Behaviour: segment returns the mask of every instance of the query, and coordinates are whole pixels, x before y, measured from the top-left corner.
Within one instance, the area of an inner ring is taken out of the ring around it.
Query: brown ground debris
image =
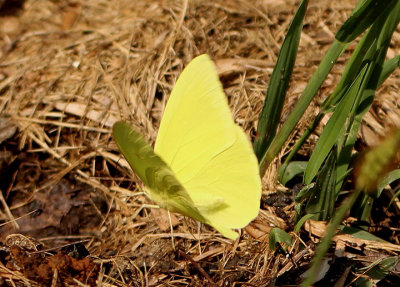
[[[44,245],[33,251],[12,245],[0,251],[0,285],[6,282],[15,286],[61,286],[59,282],[74,286],[188,286],[267,286],[284,270],[294,267],[291,259],[269,251],[265,236],[272,225],[287,228],[288,221],[277,216],[273,208],[264,207],[258,219],[242,232],[240,241],[234,242],[223,238],[208,227],[178,216],[174,220],[174,237],[167,231],[161,229],[152,215],[151,202],[143,195],[139,181],[131,174],[111,137],[111,126],[119,119],[129,119],[151,142],[155,140],[162,112],[174,83],[184,67],[193,57],[206,52],[215,61],[236,122],[242,126],[250,136],[254,135],[269,78],[286,32],[299,1],[287,0],[239,0],[189,1],[153,0],[129,1],[88,0],[84,1],[28,0],[9,7],[0,7],[0,120],[12,122],[5,128],[1,127],[0,158],[2,173],[7,174],[0,184],[3,194],[0,216],[1,221],[10,223],[0,228],[2,242],[10,234],[34,229],[33,236]],[[323,1],[310,1],[288,97],[282,117],[284,121],[332,41],[337,30],[349,15],[356,0]],[[374,106],[365,119],[360,136],[366,144],[373,146],[389,125],[400,123],[400,75],[397,70],[379,91]],[[298,130],[304,129],[322,101],[332,90],[339,79],[349,54],[344,54],[324,84],[319,94],[299,124]],[[83,240],[91,255],[81,260],[59,251],[57,247]],[[277,164],[273,163],[263,180],[263,191],[267,195],[279,189],[276,179]],[[311,249],[293,251],[298,270],[303,270],[313,254]],[[400,33],[398,29],[388,53],[389,57],[400,54]],[[291,218],[293,209],[283,207],[281,211]],[[312,137],[302,154],[307,155],[313,142]],[[48,253],[46,248],[57,248]]]

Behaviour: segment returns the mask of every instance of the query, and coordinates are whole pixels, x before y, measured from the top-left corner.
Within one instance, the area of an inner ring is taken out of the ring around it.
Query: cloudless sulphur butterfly
[[[227,101],[213,63],[207,55],[201,55],[192,60],[179,77],[167,103],[156,140],[154,151],[139,133],[127,123],[122,121],[116,123],[113,128],[113,136],[117,144],[132,168],[143,182],[147,193],[158,205],[173,212],[177,212],[214,227],[224,236],[235,240],[238,234],[231,229],[244,227],[258,215],[261,193],[261,184],[258,163],[249,140],[243,130],[234,123]]]

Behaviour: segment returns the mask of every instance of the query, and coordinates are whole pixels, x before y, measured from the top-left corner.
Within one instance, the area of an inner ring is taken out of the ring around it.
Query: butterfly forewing
[[[178,80],[168,101],[161,123],[154,151],[169,165],[179,181],[186,189],[196,206],[201,206],[200,213],[213,224],[227,228],[242,228],[258,215],[261,192],[261,181],[259,175],[258,163],[250,143],[244,131],[234,123],[227,101],[213,63],[207,55],[201,55],[193,60],[184,70]],[[205,208],[208,202],[211,207],[220,201],[224,201],[224,208]]]

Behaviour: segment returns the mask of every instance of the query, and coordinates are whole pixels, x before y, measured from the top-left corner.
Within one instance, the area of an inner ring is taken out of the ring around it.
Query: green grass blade
[[[351,156],[354,145],[356,141],[363,117],[371,107],[375,94],[375,90],[367,87],[363,94],[359,104],[354,106],[351,111],[349,116],[349,120],[347,123],[347,130],[345,134],[340,135],[337,142],[338,150],[337,180],[336,189],[336,193],[339,193],[342,185],[346,177],[349,172],[348,168],[351,161]]]
[[[305,89],[297,104],[280,130],[272,141],[266,152],[260,161],[260,172],[263,176],[267,167],[277,154],[287,139],[306,109],[335,62],[340,55],[346,48],[347,44],[335,41],[328,51],[317,70],[313,75]],[[385,14],[396,10],[393,6],[394,4],[398,5],[398,1],[387,1],[388,9],[385,9],[370,19],[375,19],[380,15],[381,19],[386,17],[381,17]],[[357,65],[353,66],[350,65],[348,71],[349,79],[342,83],[344,87],[347,82],[352,82],[352,75],[358,74],[359,68]],[[362,62],[362,53],[366,53],[366,52],[371,44],[368,41],[364,47],[360,46],[360,53],[354,61]],[[364,6],[360,4],[357,10]],[[371,37],[369,40],[373,41],[375,37]],[[363,4],[369,1],[359,2]],[[377,24],[376,27],[380,27]]]
[[[314,215],[315,214],[307,214],[301,218],[296,224],[294,228],[294,232],[299,232],[302,227],[307,220],[311,219]]]
[[[288,164],[289,162],[312,132],[313,132],[320,122],[324,115],[336,105],[342,98],[346,89],[351,83],[357,75],[362,63],[366,59],[366,55],[371,48],[375,44],[385,22],[388,17],[389,11],[387,11],[379,17],[368,32],[363,37],[358,44],[347,63],[345,69],[342,74],[342,76],[333,93],[326,98],[322,104],[319,113],[294,146],[285,160],[284,164]],[[400,66],[400,58],[395,58],[388,61],[385,65],[382,72],[379,86],[399,64]]]
[[[275,66],[270,79],[263,108],[259,118],[257,129],[257,136],[254,142],[254,150],[256,155],[259,160],[261,159],[268,146],[275,135],[277,127],[279,123],[285,97],[296,58],[301,31],[302,29],[304,16],[307,8],[308,0],[303,0],[298,9],[288,30],[287,34],[283,43]]]
[[[348,165],[350,164],[351,152],[357,137],[358,131],[363,117],[370,107],[374,98],[376,90],[383,81],[388,75],[389,71],[393,71],[396,65],[396,60],[395,58],[388,62],[384,62],[387,50],[389,46],[392,35],[400,19],[400,5],[399,3],[388,13],[382,14],[380,18],[373,25],[368,33],[376,39],[366,55],[364,60],[370,62],[370,66],[372,70],[370,80],[365,90],[359,106],[352,110],[349,123],[348,124],[348,131],[345,136],[341,139],[342,143],[338,145],[339,147],[338,166],[337,175],[343,179],[337,181],[337,193],[340,190],[344,177],[347,172]]]
[[[392,272],[394,271],[399,262],[399,256],[394,256],[383,259],[376,260],[376,261],[362,269],[361,270],[364,276],[359,278],[354,282],[354,286],[360,287],[369,286],[383,286],[386,284],[379,285],[378,282],[379,282]]]
[[[371,216],[372,209],[374,202],[374,198],[371,196],[367,194],[362,194],[355,204],[352,209],[351,214],[355,213],[357,218],[358,219],[360,228],[362,228],[368,230],[369,224]]]
[[[297,153],[301,147],[308,138],[317,127],[320,122],[325,114],[325,112],[321,110],[320,111],[309,126],[306,129],[299,139],[296,142],[292,149],[291,149],[282,166],[286,166],[290,164],[290,162],[292,159]]]
[[[311,196],[313,188],[315,187],[315,183],[311,183],[311,184],[303,186],[299,192],[295,197],[295,203],[301,203],[305,201],[305,200]]]
[[[308,276],[301,286],[310,286],[314,280],[316,271],[323,257],[326,253],[330,245],[330,241],[340,223],[343,219],[348,211],[354,204],[362,191],[370,192],[370,194],[374,194],[373,190],[377,189],[377,183],[384,173],[386,172],[394,153],[400,149],[400,132],[396,131],[386,140],[384,144],[374,149],[374,151],[368,152],[368,157],[362,162],[360,171],[358,171],[356,178],[356,188],[337,210],[330,224],[326,233],[318,247]],[[361,121],[361,114],[368,109],[367,99],[372,98],[379,83],[384,69],[383,61],[393,32],[399,21],[400,15],[400,1],[394,1],[394,6],[387,10],[388,16],[381,15],[379,20],[374,23],[375,28],[370,30],[374,30],[370,36],[374,43],[368,51],[363,61],[367,61],[370,65],[368,73],[372,75],[366,77],[368,81],[359,105],[354,105],[355,116],[350,115],[348,129],[350,128],[350,132],[356,134],[357,129],[354,124],[359,116],[358,121]],[[377,25],[382,23],[382,19],[385,20],[384,25]],[[343,142],[349,141],[345,137]]]
[[[400,55],[398,55],[393,58],[385,62],[382,68],[382,71],[378,81],[378,87],[382,85],[382,84],[391,74],[394,70],[400,66]]]
[[[365,0],[359,7],[354,10],[352,14],[344,24],[340,28],[336,35],[336,39],[341,42],[347,43],[353,40],[357,37],[364,31],[383,13],[392,7],[397,0]]]
[[[308,200],[306,208],[306,213],[311,214],[316,214],[313,218],[315,220],[327,220],[331,217],[336,199],[335,186],[336,188],[336,151],[332,151],[328,157],[327,161],[317,178],[315,186],[311,195]]]
[[[335,234],[337,228],[340,224],[348,212],[351,208],[361,192],[360,190],[356,190],[350,194],[335,212],[333,217],[327,229],[327,231],[317,248],[316,252],[313,259],[312,265],[307,273],[308,275],[302,283],[301,286],[303,287],[310,286],[314,281],[315,276],[319,265],[329,248],[331,239]]]
[[[340,229],[340,234],[347,234],[352,236],[352,237],[364,240],[373,241],[384,243],[389,243],[389,242],[381,238],[376,236],[369,232],[365,230],[355,227],[343,225],[341,225],[339,229]]]
[[[400,179],[400,169],[396,169],[390,172],[382,178],[382,180],[378,183],[378,187],[377,189],[378,193],[377,196],[379,197],[385,187],[395,181]]]
[[[325,56],[311,78],[293,110],[277,134],[274,138],[260,162],[260,174],[263,176],[268,166],[280,150],[304,113],[310,103],[332,68],[337,59],[343,52],[348,45],[335,41],[328,50]]]
[[[342,100],[338,105],[333,114],[329,120],[322,133],[308,163],[305,173],[304,181],[306,185],[312,182],[323,162],[331,150],[337,140],[339,135],[345,132],[345,123],[354,104],[361,95],[368,79],[365,77],[368,65],[366,65],[360,73]]]
[[[389,13],[390,13],[383,27],[382,27],[380,36],[378,40],[378,48],[387,46],[390,42],[392,37],[392,35],[397,26],[398,26],[400,18],[400,2],[397,0],[391,2],[395,5],[391,5],[390,9],[388,9]]]
[[[358,220],[365,222],[369,222],[374,198],[378,198],[380,194],[380,182],[386,179],[387,174],[395,163],[395,159],[400,149],[400,129],[389,136],[381,143],[367,152],[362,159],[357,162],[357,167],[355,174],[356,184],[358,188],[366,192],[359,200],[355,206],[352,212],[356,212]]]
[[[307,277],[300,286],[310,286],[314,280],[317,268],[329,248],[331,239],[335,234],[337,228],[348,212],[353,206],[362,191],[369,193],[377,189],[377,183],[379,182],[383,175],[387,174],[387,168],[393,163],[393,159],[400,149],[400,128],[384,140],[381,144],[367,152],[363,160],[360,165],[361,167],[356,176],[356,188],[345,200],[336,211],[329,225],[326,233],[318,246],[310,269]]]
[[[371,51],[371,47],[376,47],[376,41],[379,34],[384,23],[384,17],[388,15],[384,14],[386,15],[382,15],[366,34],[365,34],[357,45],[346,65],[341,78],[333,93],[326,99],[322,105],[322,110],[330,109],[332,105],[336,105],[341,99],[343,95],[342,91],[352,83],[360,70],[362,66],[362,64],[366,59],[367,53]]]
[[[344,225],[340,227],[340,233],[343,234],[348,234],[356,238],[358,238],[364,240],[375,241],[377,242],[388,243],[388,241],[386,241],[364,230],[354,227]]]

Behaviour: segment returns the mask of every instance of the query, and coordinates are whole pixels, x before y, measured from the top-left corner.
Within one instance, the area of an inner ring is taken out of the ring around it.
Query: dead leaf
[[[27,251],[38,251],[37,247],[41,245],[41,244],[36,241],[35,239],[25,236],[21,234],[11,234],[6,237],[5,241],[5,245],[9,248],[16,246]]]
[[[76,281],[83,282],[91,286],[96,286],[96,282],[99,270],[99,266],[95,265],[92,259],[88,257],[81,259],[77,259],[61,253],[47,257],[45,252],[42,253],[38,252],[32,253],[15,245],[10,248],[10,257],[6,264],[9,269],[22,271],[24,276],[41,284],[41,286],[64,286],[65,283],[76,285]],[[55,272],[58,273],[56,285],[50,284]]]
[[[49,191],[36,192],[28,205],[14,211],[14,216],[21,216],[33,211],[37,211],[33,215],[21,217],[18,221],[20,227],[19,232],[36,236],[42,237],[57,234],[78,234],[80,229],[95,226],[101,222],[102,218],[98,213],[98,208],[103,204],[97,198],[92,198],[89,192],[84,188],[69,185],[66,181],[62,180],[54,188]],[[100,202],[96,202],[96,209],[90,202],[96,201]]]
[[[217,71],[220,77],[227,77],[233,74],[241,73],[248,70],[258,70],[265,69],[269,68],[272,73],[273,64],[272,62],[268,62],[264,60],[251,59],[237,58],[230,58],[228,59],[216,59],[215,63]]]
[[[245,229],[251,236],[259,241],[264,241],[268,240],[269,233],[272,228],[277,227],[286,230],[287,226],[283,219],[279,217],[273,212],[273,208],[267,206],[266,209],[261,209],[258,216],[252,223],[248,225]]]
[[[65,13],[64,12],[62,23],[62,29],[65,30],[71,29],[75,24],[81,12],[80,6],[75,6],[77,7],[69,7]]]
[[[59,102],[55,103],[55,107],[59,110],[64,111],[67,113],[75,115],[80,117],[84,117],[84,116],[89,119],[99,123],[104,123],[104,125],[108,127],[112,127],[113,125],[117,120],[117,118],[112,115],[108,115],[106,117],[103,112],[98,111],[94,109],[87,109],[87,105],[75,102],[70,103],[62,102]],[[104,121],[105,116],[106,120]]]
[[[1,17],[0,20],[0,34],[6,35],[11,38],[13,36],[17,35],[21,32],[21,28],[20,21],[18,18],[19,17],[11,16],[7,16],[5,17]]]
[[[354,248],[375,250],[400,251],[400,246],[386,242],[379,242],[370,240],[360,239],[348,234],[338,234],[331,239],[335,242],[341,241]],[[324,236],[327,230],[327,226],[325,221],[320,221],[308,220],[304,226],[305,230],[316,236],[320,238]],[[339,248],[343,248],[341,244]]]
[[[15,133],[17,129],[17,126],[16,126],[11,118],[6,116],[1,116],[0,119],[0,143],[12,137]]]

